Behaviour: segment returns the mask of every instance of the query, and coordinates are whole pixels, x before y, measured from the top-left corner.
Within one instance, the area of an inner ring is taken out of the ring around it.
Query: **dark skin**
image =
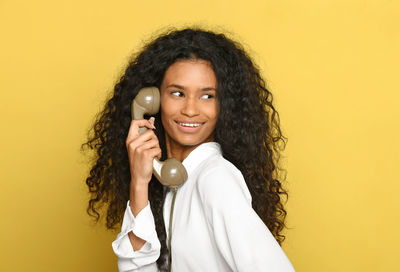
[[[209,62],[202,60],[182,60],[174,63],[166,70],[161,86],[161,113],[162,123],[165,130],[165,135],[168,158],[174,157],[181,162],[200,144],[214,140],[213,134],[219,113],[219,104],[217,98],[217,79]],[[132,120],[126,143],[130,164],[131,173],[130,194],[130,208],[135,217],[148,203],[148,185],[152,176],[152,162],[154,157],[162,158],[158,140],[152,129],[154,124],[154,120]],[[129,237],[134,250],[138,250],[144,245],[145,241],[130,232]],[[139,135],[139,128],[144,126],[150,129]]]

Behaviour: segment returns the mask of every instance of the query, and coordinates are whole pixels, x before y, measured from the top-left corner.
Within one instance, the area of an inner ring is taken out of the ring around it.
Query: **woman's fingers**
[[[154,132],[150,130],[149,130],[144,133],[133,139],[129,139],[127,138],[126,142],[126,146],[128,150],[134,150],[138,147],[151,140],[154,140],[158,142],[158,139]]]
[[[138,131],[136,132],[134,132],[132,128],[132,131],[131,128],[126,139],[126,145],[128,146],[131,142],[135,141],[136,142],[139,144],[149,140],[153,138],[153,139],[157,139],[157,137],[154,132],[154,131],[150,129],[141,134],[140,135]]]
[[[157,147],[159,147],[159,143],[157,139],[151,139],[147,141],[142,144],[136,148],[136,152],[142,152],[149,149]]]
[[[161,152],[162,152],[160,147],[153,147],[155,148],[147,149],[146,153],[147,152],[148,152],[147,155],[152,158],[157,157],[159,159],[161,159]]]
[[[138,120],[132,120],[131,124],[126,141],[126,148],[127,148],[130,166],[131,178],[131,182],[138,182],[142,181],[149,182],[151,178],[152,172],[152,162],[154,157],[161,158],[161,150],[159,146],[159,141],[153,130],[154,118],[151,120],[146,120],[142,119]],[[139,132],[139,127],[146,127],[149,129],[141,134]]]
[[[151,130],[155,128],[154,125],[154,118],[152,117],[153,118],[152,120],[140,119],[136,120],[132,120],[130,126],[127,138],[127,142],[136,138],[139,136],[139,130],[141,127],[145,127]]]
[[[132,161],[135,158],[143,158],[143,156],[146,156],[146,152],[150,149],[155,148],[159,148],[159,142],[157,137],[154,132],[155,131],[149,130],[148,130],[142,134],[139,135],[135,138],[131,139],[127,138],[126,142],[126,146],[128,153],[128,155]],[[161,157],[159,152],[158,152],[153,156]]]

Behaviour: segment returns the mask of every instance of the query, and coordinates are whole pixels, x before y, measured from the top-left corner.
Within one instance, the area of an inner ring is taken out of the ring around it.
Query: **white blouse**
[[[293,267],[285,254],[269,230],[251,206],[251,196],[241,172],[231,163],[222,156],[220,145],[215,142],[207,142],[196,147],[185,159],[183,163],[188,173],[188,180],[178,188],[173,215],[171,247],[172,247],[172,271],[177,272],[216,271],[271,271],[278,272],[294,271]],[[150,208],[150,203],[134,217],[129,206],[128,201],[122,224],[121,231],[112,245],[114,251],[118,258],[119,271],[149,271],[154,272],[158,271],[156,261],[160,254],[160,245],[155,228],[154,218]],[[166,196],[163,213],[167,236],[169,229],[169,218],[173,192],[169,191]],[[140,250],[134,251],[128,236],[130,231],[147,242]]]

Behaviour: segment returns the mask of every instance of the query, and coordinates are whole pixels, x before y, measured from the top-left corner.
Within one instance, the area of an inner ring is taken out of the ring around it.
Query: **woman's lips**
[[[189,121],[191,122],[185,121],[175,121],[175,122],[177,125],[179,130],[185,133],[195,133],[199,131],[204,123],[206,122],[199,122]]]

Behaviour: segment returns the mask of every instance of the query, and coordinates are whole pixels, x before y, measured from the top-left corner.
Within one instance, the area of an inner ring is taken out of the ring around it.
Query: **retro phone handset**
[[[168,159],[162,162],[155,158],[154,157],[153,164],[153,173],[160,183],[171,188],[171,189],[175,189],[184,182],[187,178],[187,173],[184,167],[181,162],[174,158]],[[158,113],[160,106],[160,93],[157,87],[147,87],[141,89],[135,98],[132,103],[132,119],[144,119],[144,114],[151,115]],[[140,134],[144,133],[147,129],[146,127],[141,127],[139,131]]]
[[[169,221],[168,258],[168,271],[171,271],[171,250],[172,222],[175,199],[176,197],[177,187],[185,182],[187,178],[187,172],[181,162],[174,158],[170,158],[162,162],[155,158],[153,160],[153,173],[160,183],[171,188],[174,192],[171,204],[171,208]],[[148,115],[154,115],[159,111],[160,105],[160,93],[157,87],[146,87],[141,89],[132,102],[131,110],[132,114],[132,119],[143,119],[145,114]],[[147,129],[146,127],[142,127],[138,130],[140,134],[144,133]]]

